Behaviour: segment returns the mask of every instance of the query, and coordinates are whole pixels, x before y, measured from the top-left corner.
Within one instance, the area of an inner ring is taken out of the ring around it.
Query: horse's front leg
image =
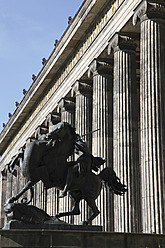
[[[30,181],[27,182],[27,183],[20,192],[16,195],[10,198],[9,198],[7,202],[10,203],[12,203],[17,200],[29,189],[35,184]]]

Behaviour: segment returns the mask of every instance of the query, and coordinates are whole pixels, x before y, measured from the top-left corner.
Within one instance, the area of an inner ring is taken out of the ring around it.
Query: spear
[[[91,131],[83,135],[80,136],[82,137],[86,136],[90,134],[91,134],[100,130],[100,129],[100,128],[93,131]]]

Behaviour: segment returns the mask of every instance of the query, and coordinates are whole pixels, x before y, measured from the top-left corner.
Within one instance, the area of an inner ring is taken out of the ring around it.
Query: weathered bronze
[[[25,205],[31,202],[33,195],[33,186],[41,180],[46,188],[50,188],[55,187],[63,191],[59,197],[65,197],[68,191],[74,200],[74,206],[72,211],[57,214],[56,217],[60,217],[72,215],[79,215],[80,213],[79,204],[81,199],[85,199],[92,211],[92,215],[83,223],[88,224],[100,213],[95,203],[96,198],[98,197],[101,191],[102,182],[103,180],[113,193],[120,195],[124,194],[127,190],[125,185],[123,185],[111,167],[104,168],[97,176],[93,171],[97,172],[99,167],[106,161],[99,157],[95,157],[90,153],[86,144],[78,134],[76,134],[75,130],[69,123],[63,122],[54,125],[53,131],[42,135],[36,140],[30,142],[25,148],[21,148],[19,152],[12,160],[8,166],[9,171],[16,176],[17,175],[15,165],[19,166],[22,172],[23,176],[27,179],[27,183],[21,191],[16,195],[8,199],[7,203],[5,205],[5,212],[7,213],[6,209],[10,208],[10,211],[16,209],[17,212],[21,210],[21,205],[25,210]],[[13,203],[20,198],[29,188],[31,191],[31,199],[27,202],[24,197],[21,204]],[[81,152],[82,155],[75,161],[67,162],[67,159],[73,154],[75,150]],[[26,219],[24,210],[24,219]],[[42,214],[40,210],[38,214]],[[37,213],[36,209],[32,208]],[[20,219],[20,212],[19,217]]]

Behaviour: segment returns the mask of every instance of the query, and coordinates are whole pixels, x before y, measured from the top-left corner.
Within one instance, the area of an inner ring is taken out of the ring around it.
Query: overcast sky
[[[7,122],[9,118],[8,113],[13,113],[16,107],[15,106],[16,101],[20,102],[23,97],[22,89],[29,89],[32,82],[32,74],[37,75],[42,67],[42,58],[48,58],[54,47],[54,41],[60,38],[68,25],[68,16],[74,16],[84,0],[15,0],[0,0],[0,133],[3,128],[2,124]]]

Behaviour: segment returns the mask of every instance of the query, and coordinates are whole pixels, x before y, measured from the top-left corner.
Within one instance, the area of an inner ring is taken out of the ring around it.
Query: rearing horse
[[[77,147],[81,152],[81,146],[78,142],[78,136],[75,132],[75,129],[71,127],[71,125],[65,122],[61,122],[54,126],[53,131],[45,135],[42,135],[39,139],[28,144],[24,151],[23,157],[20,160],[20,168],[24,177],[27,179],[27,183],[19,193],[8,200],[11,203],[17,200],[30,188],[32,193],[32,187],[41,180],[46,188],[50,188],[55,187],[63,191],[65,185],[68,172],[68,166],[72,166],[67,161],[68,157],[73,154],[75,147]],[[117,177],[114,171],[109,167],[102,170],[99,175],[94,174],[92,170],[96,171],[99,166],[105,162],[104,160],[97,166],[95,157],[88,153],[84,154],[75,162],[73,162],[74,165],[81,164],[88,166],[89,165],[90,170],[86,171],[83,175],[79,176],[75,173],[71,184],[68,190],[70,195],[72,196],[75,202],[73,209],[69,212],[56,214],[56,216],[59,217],[70,215],[76,215],[80,214],[79,204],[81,199],[85,199],[92,210],[92,214],[88,220],[84,221],[84,224],[89,224],[99,213],[95,201],[101,191],[102,180],[106,183],[115,194],[122,195],[127,191],[125,184],[124,186]]]

